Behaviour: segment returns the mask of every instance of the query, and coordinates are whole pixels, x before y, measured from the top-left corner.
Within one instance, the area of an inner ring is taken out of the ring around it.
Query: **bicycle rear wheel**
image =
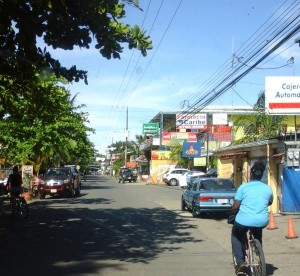
[[[253,239],[250,243],[251,249],[251,254],[249,262],[250,262],[251,275],[256,276],[266,276],[266,266],[264,254],[263,249],[261,244],[257,239]]]
[[[21,218],[27,218],[28,216],[28,205],[25,199],[26,198],[20,197],[19,200],[19,213]]]
[[[5,197],[1,199],[0,206],[0,210],[2,214],[7,215],[11,215],[12,213],[12,205],[11,201],[9,197]]]

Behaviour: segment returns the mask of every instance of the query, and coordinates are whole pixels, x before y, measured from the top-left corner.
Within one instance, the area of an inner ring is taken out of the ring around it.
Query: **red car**
[[[54,195],[56,194],[64,196],[73,197],[75,195],[79,196],[81,187],[80,186],[80,176],[78,171],[73,167],[52,167],[54,168],[49,168],[45,174],[40,176],[40,182],[38,185],[38,190],[39,198],[42,199],[47,195]]]
[[[6,194],[7,192],[7,182],[8,178],[6,177],[2,178],[0,178],[0,195]]]

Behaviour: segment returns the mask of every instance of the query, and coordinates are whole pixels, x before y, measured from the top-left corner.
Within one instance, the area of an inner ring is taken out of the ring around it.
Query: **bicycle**
[[[248,267],[248,272],[246,273],[242,272],[237,274],[237,275],[260,276],[266,276],[266,266],[264,254],[262,246],[259,240],[255,239],[250,229],[249,229],[246,234],[246,238],[243,245],[244,256],[246,265],[247,269]],[[236,266],[236,262],[234,256],[233,257],[233,262],[234,266]]]
[[[22,195],[16,196],[16,209],[14,214],[13,210],[13,206],[12,199],[10,193],[7,193],[7,195],[1,198],[0,201],[0,210],[3,215],[7,216],[18,215],[22,218],[27,218],[28,216],[29,208],[28,210],[28,205],[25,199]]]

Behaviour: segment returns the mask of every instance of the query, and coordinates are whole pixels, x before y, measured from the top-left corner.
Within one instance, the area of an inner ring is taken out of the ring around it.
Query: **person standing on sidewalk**
[[[263,161],[256,161],[252,167],[250,173],[250,181],[240,186],[237,190],[232,208],[232,215],[236,215],[231,234],[232,252],[235,259],[235,270],[236,274],[246,272],[247,268],[245,264],[242,247],[243,241],[246,237],[246,233],[250,228],[256,240],[257,238],[262,245],[262,230],[269,224],[269,212],[268,207],[273,203],[273,193],[271,187],[261,181],[265,168]]]

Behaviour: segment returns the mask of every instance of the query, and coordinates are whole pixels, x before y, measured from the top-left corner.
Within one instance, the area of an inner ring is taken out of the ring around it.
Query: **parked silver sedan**
[[[230,179],[210,177],[208,178],[196,177],[191,177],[190,185],[189,183],[188,188],[183,191],[181,199],[181,210],[188,210],[192,212],[193,217],[197,217],[202,213],[225,213],[229,214],[235,197],[236,189],[233,183]]]

